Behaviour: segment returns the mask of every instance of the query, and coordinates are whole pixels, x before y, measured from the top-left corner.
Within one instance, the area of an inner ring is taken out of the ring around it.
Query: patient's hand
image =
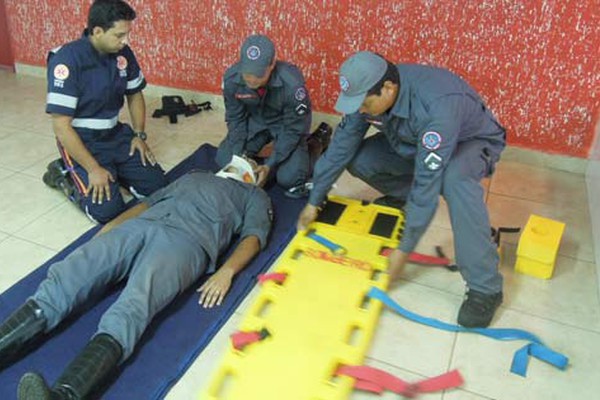
[[[198,303],[205,308],[211,308],[216,305],[219,306],[230,288],[232,279],[234,274],[229,268],[221,268],[216,272],[200,287],[196,291],[200,293],[199,301]]]

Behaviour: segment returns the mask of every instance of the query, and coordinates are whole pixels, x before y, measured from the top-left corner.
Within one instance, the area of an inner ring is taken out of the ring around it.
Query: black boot
[[[496,310],[499,307],[503,300],[503,293],[499,292],[494,294],[486,294],[470,289],[469,289],[459,311],[457,322],[462,326],[469,328],[484,328],[488,327],[492,320]]]
[[[42,335],[46,327],[47,322],[42,310],[35,301],[29,300],[9,316],[0,326],[0,370],[11,364],[19,356],[23,354],[23,352],[31,342]]]
[[[325,152],[328,147],[330,143],[332,134],[332,127],[323,121],[307,139],[307,144],[309,156],[309,167],[310,175],[312,175],[315,165],[321,154]]]
[[[321,144],[324,152],[328,147],[330,143],[332,134],[333,133],[332,128],[328,123],[322,122],[312,134],[311,137],[318,140]]]
[[[43,176],[43,182],[48,186],[55,189],[59,189],[59,182],[67,175],[67,171],[64,164],[63,160],[60,158],[50,162],[47,166],[47,170]]]
[[[60,399],[71,400],[88,398],[115,370],[122,355],[122,347],[113,337],[107,334],[99,334],[92,339],[75,359],[71,362],[52,388],[50,388],[39,374],[33,373],[26,373],[19,382],[18,395],[18,400],[56,400]]]
[[[332,127],[323,121],[309,137],[308,140],[309,149],[315,148],[319,149],[318,155],[326,151],[330,143],[332,134]]]
[[[58,159],[54,160],[47,165],[47,169],[42,178],[44,183],[51,188],[60,190],[72,202],[78,204],[81,198],[81,195],[78,190],[62,159]]]

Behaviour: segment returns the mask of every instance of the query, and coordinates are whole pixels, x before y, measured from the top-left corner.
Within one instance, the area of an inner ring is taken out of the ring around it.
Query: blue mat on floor
[[[134,354],[121,368],[120,374],[98,394],[104,399],[152,399],[163,398],[199,354],[204,349],[256,283],[256,276],[265,271],[285,247],[295,232],[296,218],[306,201],[288,199],[279,187],[273,187],[268,190],[274,205],[275,221],[267,248],[235,278],[230,292],[221,306],[208,310],[198,307],[195,290],[206,277],[194,284],[156,317],[142,338]],[[119,294],[119,288],[115,288],[103,299],[65,321],[42,342],[36,346],[29,355],[7,369],[0,371],[0,399],[15,399],[19,378],[27,371],[38,371],[50,382],[54,382],[66,366],[85,345],[96,330],[97,324],[103,312],[109,307]],[[98,228],[93,228],[35,271],[13,286],[0,296],[0,321],[4,319],[27,299],[36,289],[39,283],[45,278],[47,269],[52,263],[62,259],[93,236]],[[215,170],[214,157],[216,149],[209,145],[204,145],[170,172],[168,176],[172,180],[193,169]]]

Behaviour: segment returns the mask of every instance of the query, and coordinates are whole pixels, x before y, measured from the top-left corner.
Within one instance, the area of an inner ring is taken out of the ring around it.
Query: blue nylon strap
[[[345,254],[346,252],[345,248],[341,246],[314,232],[309,232],[307,236],[320,244],[328,248],[332,253],[337,254]]]
[[[542,341],[532,333],[518,329],[490,328],[467,328],[457,325],[447,323],[431,318],[425,317],[407,310],[391,299],[385,292],[373,286],[368,293],[369,297],[380,301],[386,306],[409,320],[435,328],[452,332],[463,332],[480,334],[496,340],[502,340],[506,341],[515,340],[526,340],[532,342],[517,351],[514,356],[511,368],[511,372],[526,377],[529,356],[533,356],[558,368],[564,370],[568,364],[568,358],[562,354],[554,351],[544,345]]]

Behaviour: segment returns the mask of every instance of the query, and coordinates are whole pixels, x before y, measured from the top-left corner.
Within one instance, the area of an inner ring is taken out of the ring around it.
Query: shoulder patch
[[[305,104],[301,103],[295,109],[296,114],[300,116],[304,115],[308,112],[308,108]]]
[[[125,56],[119,55],[117,58],[117,68],[122,71],[126,69],[128,65],[128,62]]]
[[[54,78],[60,80],[64,81],[65,80],[69,77],[70,73],[68,66],[64,64],[60,64],[56,65],[53,72],[54,76]]]
[[[422,143],[425,148],[432,151],[437,150],[440,146],[442,142],[442,138],[440,134],[437,132],[433,131],[429,131],[424,134],[422,138]]]
[[[302,101],[307,97],[307,93],[305,88],[303,87],[299,87],[296,91],[294,96],[297,101]]]
[[[432,171],[435,171],[440,169],[442,165],[442,157],[435,153],[436,152],[431,152],[425,157],[424,162],[426,168]]]

